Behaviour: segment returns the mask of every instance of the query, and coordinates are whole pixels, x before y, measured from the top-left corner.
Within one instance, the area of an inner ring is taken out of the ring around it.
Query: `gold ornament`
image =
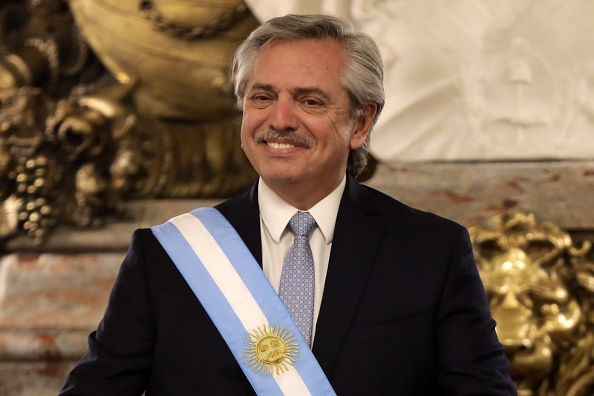
[[[265,375],[274,374],[279,375],[289,370],[289,366],[292,366],[298,356],[298,344],[294,335],[288,330],[277,325],[271,326],[269,324],[263,326],[263,330],[259,327],[247,337],[244,355],[246,359],[246,363],[255,371]]]
[[[496,330],[510,363],[510,374],[516,383],[519,395],[525,396],[580,395],[590,395],[594,385],[594,371],[590,368],[594,351],[594,343],[585,341],[594,328],[594,290],[588,286],[594,283],[594,265],[585,258],[592,245],[586,241],[579,247],[575,247],[569,234],[551,222],[537,222],[533,214],[516,210],[508,213],[491,218],[487,227],[477,226],[469,229],[477,263],[489,302],[492,315],[497,323]],[[587,369],[582,370],[581,364],[585,360]],[[564,390],[557,394],[555,388]]]

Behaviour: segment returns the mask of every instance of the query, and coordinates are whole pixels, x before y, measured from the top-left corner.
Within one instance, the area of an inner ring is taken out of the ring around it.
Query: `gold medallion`
[[[272,373],[279,375],[289,370],[298,355],[298,344],[294,335],[283,327],[281,331],[280,325],[269,326],[269,324],[263,326],[262,330],[259,326],[253,333],[248,335],[244,353],[247,365],[257,372],[268,375]]]

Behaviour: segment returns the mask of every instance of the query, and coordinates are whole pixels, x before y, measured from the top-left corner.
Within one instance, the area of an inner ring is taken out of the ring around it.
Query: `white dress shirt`
[[[288,225],[289,221],[298,210],[284,201],[260,179],[258,187],[258,198],[259,204],[262,247],[262,258],[263,270],[273,287],[278,292],[284,260],[293,243],[294,236]],[[314,261],[315,277],[314,313],[312,335],[312,345],[314,340],[317,320],[321,304],[331,249],[337,214],[346,183],[346,175],[336,189],[310,209],[308,211],[316,221],[317,226],[312,232],[309,239]]]

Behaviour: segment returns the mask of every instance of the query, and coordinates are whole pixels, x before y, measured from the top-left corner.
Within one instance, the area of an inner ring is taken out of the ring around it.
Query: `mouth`
[[[291,148],[295,147],[295,145],[286,143],[279,143],[266,141],[265,143],[270,147],[276,149],[284,149]]]
[[[254,137],[255,143],[265,143],[268,147],[279,150],[284,149],[297,148],[295,147],[308,149],[313,146],[313,141],[309,138],[303,136],[295,131],[286,131],[280,132],[272,130],[258,132]]]

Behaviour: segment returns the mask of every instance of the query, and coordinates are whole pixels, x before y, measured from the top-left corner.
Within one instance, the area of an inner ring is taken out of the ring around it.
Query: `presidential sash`
[[[219,211],[213,208],[200,208],[189,213],[176,217],[161,225],[150,229],[173,261],[223,337],[237,361],[258,395],[336,395],[325,375],[279,297],[243,241],[232,226]]]

